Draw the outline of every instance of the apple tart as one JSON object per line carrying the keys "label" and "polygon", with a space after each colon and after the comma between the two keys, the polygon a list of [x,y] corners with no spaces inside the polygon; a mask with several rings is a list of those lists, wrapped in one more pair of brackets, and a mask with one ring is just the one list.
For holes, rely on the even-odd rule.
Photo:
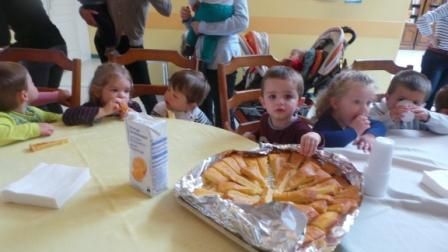
{"label": "apple tart", "polygon": [[285,202],[291,204],[308,218],[303,247],[313,243],[323,247],[326,243],[326,238],[335,226],[341,223],[346,215],[358,208],[361,202],[361,193],[359,185],[352,185],[343,172],[336,164],[320,159],[316,156],[306,157],[293,150],[275,150],[266,155],[256,155],[243,152],[233,152],[210,164],[202,174],[203,186],[192,192],[197,196],[205,196],[218,195],[223,198],[231,200],[237,204],[252,205],[260,205],[274,201]]}

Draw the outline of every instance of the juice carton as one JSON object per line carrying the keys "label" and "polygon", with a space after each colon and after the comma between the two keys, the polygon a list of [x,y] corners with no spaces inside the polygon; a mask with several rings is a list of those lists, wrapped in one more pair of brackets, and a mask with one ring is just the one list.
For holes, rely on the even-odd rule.
{"label": "juice carton", "polygon": [[132,186],[140,190],[149,196],[153,196],[167,189],[168,151],[166,125],[166,120],[156,118],[140,113],[130,112],[126,120],[128,142],[130,149],[130,182]]}

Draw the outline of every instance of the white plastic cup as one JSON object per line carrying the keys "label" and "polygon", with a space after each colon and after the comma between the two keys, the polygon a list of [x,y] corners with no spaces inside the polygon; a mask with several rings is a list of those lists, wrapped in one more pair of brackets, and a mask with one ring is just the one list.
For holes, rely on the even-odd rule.
{"label": "white plastic cup", "polygon": [[389,178],[391,173],[387,173],[379,174],[364,173],[364,194],[369,196],[376,197],[383,197],[387,191]]}
{"label": "white plastic cup", "polygon": [[[406,123],[407,122],[413,121],[415,117],[415,115],[414,113],[410,111],[407,111],[401,114],[401,121]],[[407,107],[415,104],[411,101],[407,100],[403,100],[399,102],[398,105],[401,105]]]}
{"label": "white plastic cup", "polygon": [[382,174],[387,173],[390,171],[392,160],[393,150],[395,143],[392,139],[385,137],[377,137],[373,144],[372,149],[369,156],[368,165],[365,170],[366,173],[375,174]]}

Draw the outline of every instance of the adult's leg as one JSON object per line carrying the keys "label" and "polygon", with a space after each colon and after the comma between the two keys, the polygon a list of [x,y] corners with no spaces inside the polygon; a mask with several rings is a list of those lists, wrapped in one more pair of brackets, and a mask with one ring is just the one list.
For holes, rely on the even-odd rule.
{"label": "adult's leg", "polygon": [[101,36],[101,34],[97,31],[94,38],[94,42],[98,55],[100,59],[101,63],[107,62],[107,58],[105,54],[106,46],[104,41]]}
{"label": "adult's leg", "polygon": [[[220,109],[220,99],[218,85],[217,74],[217,70],[213,70],[207,69],[205,72],[205,76],[210,86],[210,90],[209,94],[201,106],[201,110],[203,110],[206,115],[211,119],[215,126],[219,127],[223,127]],[[226,76],[227,82],[228,97],[233,96],[234,91],[234,87],[236,79],[236,72],[233,73]]]}
{"label": "adult's leg", "polygon": [[427,50],[423,56],[421,66],[422,70],[421,72],[428,77],[431,82],[431,92],[425,107],[430,110],[433,104],[435,95],[437,91],[443,84],[441,84],[445,68],[447,68],[443,65],[448,63],[448,57],[439,53]]}
{"label": "adult's leg", "polygon": [[[150,79],[147,65],[146,61],[138,61],[131,64],[126,65],[126,67],[130,73],[134,83],[139,84],[149,84],[151,83]],[[145,107],[147,113],[149,114],[151,113],[154,106],[156,105],[157,101],[155,95],[143,95],[145,96],[140,96],[140,98]],[[129,46],[132,48],[143,48],[143,46]]]}

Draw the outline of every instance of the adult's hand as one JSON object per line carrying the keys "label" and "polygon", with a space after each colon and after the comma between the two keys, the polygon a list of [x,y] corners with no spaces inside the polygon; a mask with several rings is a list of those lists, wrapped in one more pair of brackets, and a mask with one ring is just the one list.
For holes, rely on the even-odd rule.
{"label": "adult's hand", "polygon": [[182,6],[184,7],[181,7],[180,14],[182,21],[186,21],[192,18],[191,10],[190,7],[186,6]]}
{"label": "adult's hand", "polygon": [[83,8],[81,7],[79,10],[80,15],[85,21],[88,25],[92,26],[97,27],[97,24],[94,18],[94,15],[97,15],[98,13],[97,11]]}

